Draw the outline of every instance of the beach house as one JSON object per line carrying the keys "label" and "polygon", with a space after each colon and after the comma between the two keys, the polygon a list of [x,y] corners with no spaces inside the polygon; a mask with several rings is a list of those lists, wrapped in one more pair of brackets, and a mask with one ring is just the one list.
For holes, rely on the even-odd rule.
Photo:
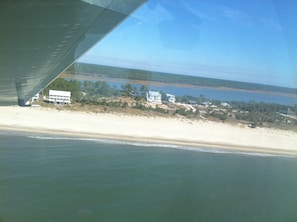
{"label": "beach house", "polygon": [[170,103],[175,103],[176,99],[174,95],[170,94],[166,94],[167,98]]}
{"label": "beach house", "polygon": [[224,107],[229,108],[232,106],[226,102],[221,102],[220,105]]}
{"label": "beach house", "polygon": [[147,101],[150,102],[158,104],[162,104],[162,98],[160,92],[156,91],[148,91],[146,94]]}
{"label": "beach house", "polygon": [[51,90],[49,90],[49,98],[47,100],[48,102],[53,103],[66,104],[70,104],[71,102],[71,92],[69,91],[52,90]]}

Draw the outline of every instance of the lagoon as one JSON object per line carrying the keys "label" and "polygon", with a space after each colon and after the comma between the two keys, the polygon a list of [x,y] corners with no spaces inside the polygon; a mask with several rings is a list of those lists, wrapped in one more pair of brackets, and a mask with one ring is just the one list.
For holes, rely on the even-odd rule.
{"label": "lagoon", "polygon": [[[272,103],[284,105],[294,106],[297,102],[297,94],[283,94],[279,93],[267,92],[252,91],[232,89],[222,88],[213,88],[193,86],[187,85],[189,86],[181,85],[181,86],[161,84],[156,84],[148,81],[147,85],[150,90],[154,90],[161,91],[178,96],[190,95],[191,96],[198,97],[201,95],[205,96],[208,100],[216,100],[229,102],[234,101],[241,102],[248,102],[253,101],[257,102]],[[139,90],[142,84],[139,84],[134,81],[123,80],[113,81],[109,78],[110,79],[103,79],[100,81],[105,81],[111,86],[115,86],[120,90],[122,85],[129,83],[134,86]]]}

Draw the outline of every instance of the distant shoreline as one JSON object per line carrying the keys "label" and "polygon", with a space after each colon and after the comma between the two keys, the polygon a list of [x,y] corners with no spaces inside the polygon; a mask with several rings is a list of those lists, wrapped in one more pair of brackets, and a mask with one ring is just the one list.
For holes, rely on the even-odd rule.
{"label": "distant shoreline", "polygon": [[133,116],[109,114],[66,111],[62,111],[40,107],[14,107],[0,107],[1,118],[0,121],[0,131],[30,132],[90,138],[125,141],[130,142],[140,142],[175,145],[191,147],[200,147],[212,149],[222,149],[242,152],[261,153],[283,155],[297,156],[297,132],[263,128],[251,129],[245,126],[233,125],[208,121],[191,121],[183,119],[155,117]]}
{"label": "distant shoreline", "polygon": [[224,87],[220,87],[202,86],[183,83],[167,83],[154,81],[142,80],[135,80],[127,79],[113,78],[101,76],[99,75],[95,77],[94,75],[81,75],[77,74],[77,75],[66,73],[64,73],[59,77],[64,78],[70,78],[80,80],[93,80],[102,81],[109,82],[107,81],[118,82],[128,82],[141,85],[163,86],[173,86],[183,88],[197,88],[206,89],[221,90],[228,91],[243,92],[258,93],[268,95],[274,95],[285,96],[297,99],[297,94],[288,93],[271,91],[257,90],[252,90]]}

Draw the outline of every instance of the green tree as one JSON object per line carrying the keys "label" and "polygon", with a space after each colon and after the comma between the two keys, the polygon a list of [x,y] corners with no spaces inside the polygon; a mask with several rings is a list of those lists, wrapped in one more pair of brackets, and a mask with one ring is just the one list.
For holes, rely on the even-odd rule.
{"label": "green tree", "polygon": [[111,96],[112,94],[112,90],[110,86],[105,82],[98,81],[96,82],[95,83],[95,93],[101,96]]}
{"label": "green tree", "polygon": [[204,95],[200,95],[198,98],[197,102],[201,104],[202,103],[208,100],[206,98]]}
{"label": "green tree", "polygon": [[137,89],[130,84],[128,83],[126,84],[121,86],[123,95],[126,96],[133,96],[135,94],[136,90]]}
{"label": "green tree", "polygon": [[92,93],[92,91],[94,88],[93,83],[91,81],[87,80],[86,79],[83,83],[83,85],[82,90],[87,93]]}
{"label": "green tree", "polygon": [[146,96],[146,92],[150,91],[149,90],[149,89],[147,85],[142,85],[140,89],[141,95],[141,96],[145,98]]}
{"label": "green tree", "polygon": [[168,98],[165,92],[162,91],[160,92],[162,101],[167,102],[168,102]]}

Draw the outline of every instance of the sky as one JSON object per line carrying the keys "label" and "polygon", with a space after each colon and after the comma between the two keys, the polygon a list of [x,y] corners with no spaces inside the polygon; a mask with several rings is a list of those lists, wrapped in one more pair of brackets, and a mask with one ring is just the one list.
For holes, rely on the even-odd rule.
{"label": "sky", "polygon": [[247,1],[225,0],[149,0],[78,60],[79,62],[164,72],[231,80],[265,84],[297,88],[297,0],[251,0]]}

